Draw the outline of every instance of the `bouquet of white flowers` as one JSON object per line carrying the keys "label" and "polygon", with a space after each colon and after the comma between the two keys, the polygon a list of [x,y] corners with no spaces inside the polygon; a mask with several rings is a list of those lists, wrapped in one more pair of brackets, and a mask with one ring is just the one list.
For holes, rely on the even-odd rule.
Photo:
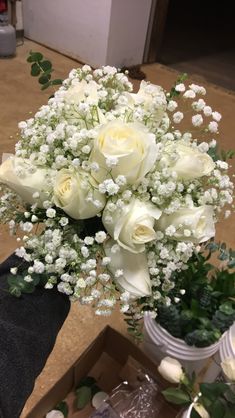
{"label": "bouquet of white flowers", "polygon": [[[31,292],[40,282],[47,290],[55,286],[73,300],[78,300],[84,304],[93,304],[97,315],[109,315],[116,302],[120,300],[121,312],[127,312],[133,308],[136,298],[148,297],[148,305],[157,300],[166,304],[170,303],[169,293],[175,285],[172,276],[173,272],[186,269],[191,256],[200,250],[200,245],[215,236],[215,225],[222,208],[232,204],[233,185],[227,173],[228,164],[219,158],[215,140],[221,115],[206,104],[202,97],[207,93],[203,87],[193,84],[186,87],[183,79],[179,79],[170,92],[166,93],[161,87],[142,81],[138,93],[132,93],[132,85],[125,74],[110,66],[93,70],[87,65],[72,71],[46,106],[41,107],[34,117],[19,123],[20,139],[16,146],[15,155],[6,157],[0,167],[1,196],[0,201],[0,221],[8,224],[12,233],[16,233],[18,227],[23,233],[19,239],[22,243],[15,253],[23,259],[22,268],[11,268],[10,291],[18,297],[23,292]],[[190,115],[191,129],[184,132],[178,128],[184,124],[183,118],[186,113]],[[181,112],[180,103],[185,110]]]}

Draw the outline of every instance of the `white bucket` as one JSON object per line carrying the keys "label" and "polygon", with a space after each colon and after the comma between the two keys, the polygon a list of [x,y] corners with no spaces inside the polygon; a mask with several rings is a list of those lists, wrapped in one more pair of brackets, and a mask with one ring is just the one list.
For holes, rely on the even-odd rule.
{"label": "white bucket", "polygon": [[225,336],[221,341],[219,349],[220,362],[224,361],[227,358],[235,357],[235,322],[229,329]]}
{"label": "white bucket", "polygon": [[190,346],[185,343],[185,341],[174,337],[152,319],[150,313],[146,311],[144,319],[144,335],[143,350],[147,352],[155,361],[160,362],[163,357],[168,356],[178,359],[187,372],[191,374],[194,370],[198,374],[204,367],[208,367],[208,372],[204,376],[203,380],[208,382],[215,380],[220,370],[210,358],[218,351],[221,342],[219,341],[207,347],[199,348],[194,346]]}

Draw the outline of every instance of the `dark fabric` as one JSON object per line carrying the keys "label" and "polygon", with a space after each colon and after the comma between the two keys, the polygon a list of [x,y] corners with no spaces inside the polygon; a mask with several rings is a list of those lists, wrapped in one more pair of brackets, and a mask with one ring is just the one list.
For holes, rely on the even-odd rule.
{"label": "dark fabric", "polygon": [[5,262],[0,265],[0,418],[18,418],[28,397],[32,391],[35,380],[43,368],[48,356],[53,348],[57,334],[68,314],[70,307],[70,303],[67,296],[60,293],[55,290],[46,290],[43,288],[37,288],[33,294],[28,294],[18,298],[11,296],[7,291],[8,286],[6,278],[10,268],[19,264],[21,260],[15,256],[11,256]]}

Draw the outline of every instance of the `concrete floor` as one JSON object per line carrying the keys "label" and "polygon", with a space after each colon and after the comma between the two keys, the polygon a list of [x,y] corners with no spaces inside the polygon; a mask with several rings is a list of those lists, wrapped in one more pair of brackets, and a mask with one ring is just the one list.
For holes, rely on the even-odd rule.
{"label": "concrete floor", "polygon": [[[27,40],[24,45],[18,48],[16,58],[0,60],[0,103],[1,107],[0,118],[0,155],[4,152],[14,152],[14,145],[17,140],[17,123],[27,118],[37,110],[40,105],[45,104],[48,97],[48,91],[41,92],[37,80],[29,75],[30,67],[26,60],[29,50],[39,51],[52,61],[55,69],[55,78],[65,78],[71,68],[78,67],[78,63],[55,52]],[[82,307],[74,304],[68,317],[58,337],[54,348],[43,371],[36,381],[35,388],[24,409],[20,418],[24,418],[26,414],[41,397],[62,375],[107,323],[126,334],[124,322],[118,311],[109,319],[94,318],[92,311],[88,308]],[[208,96],[208,102],[223,114],[220,132],[221,143],[224,148],[230,148],[234,147],[235,120],[234,116],[235,106],[235,96],[216,86],[207,84]],[[161,65],[153,64],[142,68],[150,81],[169,89],[177,78],[177,72]],[[225,240],[231,246],[235,247],[235,236],[233,228],[235,216],[223,221],[218,228],[218,239]],[[0,233],[0,261],[7,257],[16,246],[15,239],[9,237],[5,229],[1,226]],[[135,82],[136,89],[139,82]]]}

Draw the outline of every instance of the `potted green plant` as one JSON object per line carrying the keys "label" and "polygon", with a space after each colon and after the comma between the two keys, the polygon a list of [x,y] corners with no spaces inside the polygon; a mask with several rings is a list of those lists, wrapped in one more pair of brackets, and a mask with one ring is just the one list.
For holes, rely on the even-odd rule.
{"label": "potted green plant", "polygon": [[226,364],[221,364],[224,373],[229,372],[230,383],[221,381],[209,383],[198,383],[196,374],[192,372],[192,375],[187,374],[177,360],[166,356],[161,362],[158,368],[159,373],[167,380],[176,385],[163,391],[163,394],[166,400],[172,403],[186,407],[180,416],[183,418],[231,418],[235,416],[235,395],[233,389],[233,384],[235,380],[235,358],[227,360]]}
{"label": "potted green plant", "polygon": [[[152,346],[152,351],[159,351],[189,362],[193,368],[197,367],[196,361],[199,361],[199,368],[201,365],[200,361],[209,357],[217,351],[224,333],[231,327],[235,319],[235,274],[233,270],[234,264],[234,251],[226,248],[225,244],[217,244],[211,241],[199,253],[195,253],[188,264],[188,268],[179,273],[175,271],[173,280],[176,284],[170,293],[171,305],[163,304],[156,301],[153,306],[149,306],[147,299],[141,301],[146,312],[144,323],[147,340],[146,346]],[[211,263],[211,259],[216,253],[221,264],[218,268],[218,263]]]}

